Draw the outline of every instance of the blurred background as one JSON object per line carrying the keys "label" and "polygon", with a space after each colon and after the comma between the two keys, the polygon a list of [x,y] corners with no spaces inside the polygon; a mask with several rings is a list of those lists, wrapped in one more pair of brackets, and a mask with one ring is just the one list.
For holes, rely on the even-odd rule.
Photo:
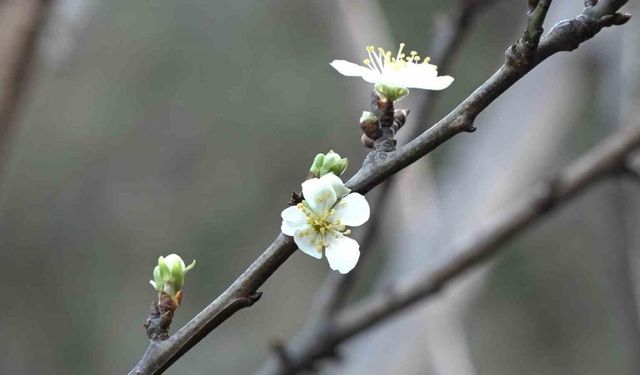
{"label": "blurred background", "polygon": [[[334,59],[361,60],[368,43],[394,50],[400,41],[428,56],[435,28],[456,13],[457,1],[401,0],[136,1],[56,0],[39,39],[29,81],[1,161],[0,190],[0,368],[2,374],[118,374],[130,371],[148,344],[142,326],[155,293],[148,282],[158,256],[176,252],[199,263],[187,278],[183,303],[173,322],[174,331],[215,298],[261,253],[279,231],[280,215],[292,190],[297,190],[315,154],[332,149],[351,160],[347,178],[357,170],[365,154],[356,120],[368,106],[369,86],[360,80],[341,77],[327,64]],[[616,178],[601,183],[510,242],[506,252],[456,281],[440,295],[344,344],[344,361],[322,367],[323,374],[640,374],[640,336],[636,304],[639,202],[637,182]],[[532,184],[568,164],[616,128],[629,125],[640,94],[640,27],[634,18],[627,25],[605,30],[575,51],[554,56],[514,86],[478,118],[476,133],[458,136],[400,174],[383,221],[385,231],[366,261],[355,299],[445,256],[449,245],[528,190]],[[328,270],[327,264],[296,252],[264,286],[261,302],[229,319],[168,370],[168,374],[251,374],[266,360],[273,340],[289,338],[302,326],[313,296]],[[431,123],[442,117],[501,65],[505,49],[521,35],[527,2],[500,1],[479,14],[448,73],[457,79],[440,98]],[[583,1],[554,1],[545,27],[581,12]],[[420,94],[400,103],[420,113]],[[407,127],[417,125],[420,116],[410,116]],[[640,8],[632,3],[624,9],[637,14]]]}

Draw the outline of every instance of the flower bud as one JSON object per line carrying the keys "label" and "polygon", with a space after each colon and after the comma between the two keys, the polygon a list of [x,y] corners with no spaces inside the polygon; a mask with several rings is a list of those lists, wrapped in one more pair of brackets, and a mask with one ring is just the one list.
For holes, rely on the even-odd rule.
{"label": "flower bud", "polygon": [[407,117],[411,110],[407,109],[398,109],[394,111],[393,122],[394,131],[396,131],[400,129],[405,123]]}
{"label": "flower bud", "polygon": [[335,174],[336,176],[340,176],[346,170],[348,166],[348,162],[347,158],[341,158],[340,155],[331,150],[326,154],[319,154],[315,157],[311,167],[310,172],[317,178],[319,178],[326,174],[331,173]]}
{"label": "flower bud", "polygon": [[189,266],[185,266],[185,264],[181,257],[175,254],[171,254],[166,257],[159,256],[158,265],[154,268],[153,275],[154,280],[151,280],[150,283],[156,290],[159,294],[163,292],[177,300],[179,299],[178,295],[184,283],[184,275],[195,266],[196,262],[195,259]]}
{"label": "flower bud", "polygon": [[377,117],[372,113],[364,110],[359,120],[361,129],[370,139],[376,139],[380,137],[381,133],[379,121]]}
{"label": "flower bud", "polygon": [[373,148],[374,146],[374,140],[370,139],[366,134],[362,134],[361,139],[361,141],[365,147],[369,148]]}
{"label": "flower bud", "polygon": [[383,96],[388,100],[392,102],[398,101],[403,98],[409,94],[409,90],[404,87],[396,87],[390,86],[383,84],[379,83],[375,85],[375,89],[379,94]]}

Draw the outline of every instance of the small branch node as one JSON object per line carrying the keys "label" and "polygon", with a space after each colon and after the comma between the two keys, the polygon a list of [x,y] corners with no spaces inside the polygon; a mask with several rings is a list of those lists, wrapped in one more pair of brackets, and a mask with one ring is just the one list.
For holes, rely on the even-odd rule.
{"label": "small branch node", "polygon": [[243,298],[244,306],[245,307],[249,307],[256,303],[258,301],[259,301],[263,294],[262,292],[255,292],[245,298]]}
{"label": "small branch node", "polygon": [[394,130],[396,132],[404,126],[406,119],[410,112],[410,110],[408,109],[396,109],[395,111],[394,109],[393,119],[393,123],[392,127]]}
{"label": "small branch node", "polygon": [[603,26],[611,26],[616,25],[614,26],[622,25],[626,23],[631,19],[632,15],[627,13],[615,13],[614,15],[602,17],[600,20],[603,24]]}
{"label": "small branch node", "polygon": [[294,206],[302,202],[303,201],[303,197],[302,193],[296,192],[292,192],[288,203],[288,206]]}
{"label": "small branch node", "polygon": [[527,27],[524,31],[523,36],[513,45],[506,51],[506,64],[518,71],[529,71],[535,64],[535,58],[538,47],[543,31],[543,24],[552,1],[550,0],[529,0],[528,5],[529,8],[527,13],[528,17]]}
{"label": "small branch node", "polygon": [[143,326],[146,330],[148,339],[154,341],[162,341],[170,338],[168,333],[175,311],[178,307],[175,301],[166,293],[162,292],[159,297],[159,301],[154,301],[152,302],[147,320]]}
{"label": "small branch node", "polygon": [[477,130],[474,126],[475,116],[470,115],[466,114],[461,116],[460,116],[453,121],[451,125],[453,128],[463,132],[473,133]]}

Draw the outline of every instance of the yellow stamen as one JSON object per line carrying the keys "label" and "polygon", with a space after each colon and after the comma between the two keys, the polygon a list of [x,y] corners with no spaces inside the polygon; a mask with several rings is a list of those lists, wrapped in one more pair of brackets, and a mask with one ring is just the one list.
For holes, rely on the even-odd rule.
{"label": "yellow stamen", "polygon": [[398,52],[396,58],[396,60],[400,60],[402,58],[401,54],[402,56],[402,51],[405,45],[405,43],[400,43]]}

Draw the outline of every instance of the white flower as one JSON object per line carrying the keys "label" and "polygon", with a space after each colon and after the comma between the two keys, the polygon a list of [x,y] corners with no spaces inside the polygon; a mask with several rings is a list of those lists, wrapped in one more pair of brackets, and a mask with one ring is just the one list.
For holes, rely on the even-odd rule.
{"label": "white flower", "polygon": [[370,209],[365,197],[358,193],[351,193],[349,189],[345,187],[341,179],[331,172],[319,178],[310,179],[302,183],[302,190],[305,200],[297,205],[283,210],[281,214],[282,220],[281,230],[285,235],[293,236],[296,244],[303,252],[320,260],[324,251],[331,268],[343,274],[348,272],[355,267],[360,255],[358,242],[346,236],[352,232],[345,226],[359,226],[363,224],[369,219]]}
{"label": "white flower", "polygon": [[391,52],[380,48],[375,52],[374,46],[368,46],[366,49],[369,57],[364,60],[364,66],[342,60],[334,60],[330,65],[343,75],[348,76],[362,77],[367,82],[384,85],[396,88],[414,88],[432,90],[442,90],[448,87],[454,80],[451,76],[437,76],[437,66],[429,63],[429,58],[425,58],[422,62],[416,51],[411,51],[408,57],[402,51],[405,46],[402,42],[396,56],[392,57]]}

